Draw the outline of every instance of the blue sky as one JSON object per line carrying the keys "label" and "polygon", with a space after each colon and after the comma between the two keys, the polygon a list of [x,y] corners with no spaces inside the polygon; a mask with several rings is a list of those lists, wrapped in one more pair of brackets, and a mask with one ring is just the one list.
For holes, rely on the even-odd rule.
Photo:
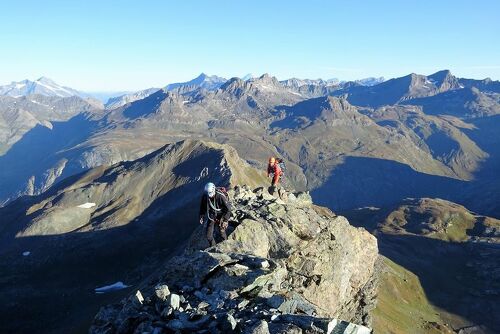
{"label": "blue sky", "polygon": [[460,1],[383,1],[358,0],[326,1],[207,1],[186,0],[182,1],[94,1],[90,0],[32,1],[4,1],[0,15],[0,84],[46,76],[60,83],[80,90],[93,91],[135,90],[190,79],[202,72],[227,77],[269,73],[281,79],[291,77],[356,79],[371,76],[395,77],[412,73],[429,74],[445,68],[462,77],[500,79],[500,1],[492,0]]}

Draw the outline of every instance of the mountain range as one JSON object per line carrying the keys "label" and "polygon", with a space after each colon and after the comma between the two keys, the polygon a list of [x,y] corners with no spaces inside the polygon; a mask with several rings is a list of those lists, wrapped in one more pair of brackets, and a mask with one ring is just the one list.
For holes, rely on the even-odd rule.
{"label": "mountain range", "polygon": [[[0,95],[18,97],[35,94],[50,96],[63,97],[78,96],[84,98],[88,98],[92,97],[96,100],[104,100],[104,104],[107,109],[113,109],[131,102],[142,99],[159,90],[161,88],[150,88],[134,92],[81,92],[71,88],[59,85],[52,80],[46,77],[42,77],[34,81],[25,80],[2,86],[0,86]],[[164,89],[171,91],[176,90],[182,90],[186,91],[200,89],[214,90],[220,87],[228,79],[214,75],[208,75],[202,72],[198,77],[186,82],[172,83],[165,86]],[[283,85],[297,88],[308,85],[317,86],[328,86],[337,85],[341,82],[337,79],[330,79],[326,80],[318,79],[314,80],[293,78],[281,81]],[[377,84],[384,81],[384,78],[371,78],[367,78],[354,81],[361,85],[369,86]],[[248,74],[240,78],[244,81],[256,78],[252,74]]]}
{"label": "mountain range", "polygon": [[[492,332],[499,324],[494,312],[498,307],[495,261],[499,244],[498,223],[500,216],[500,82],[457,78],[447,70],[428,75],[410,74],[401,78],[346,82],[292,79],[281,81],[269,74],[244,79],[201,75],[192,81],[152,89],[116,99],[105,105],[83,96],[47,96],[37,93],[20,96],[0,96],[0,213],[1,271],[6,273],[1,286],[5,320],[22,313],[25,319],[40,311],[38,319],[48,319],[47,331],[67,331],[73,322],[87,328],[100,306],[126,296],[129,290],[99,299],[91,291],[95,286],[126,278],[136,287],[158,268],[172,268],[163,260],[186,250],[187,240],[196,233],[196,202],[204,183],[210,180],[230,188],[247,184],[250,190],[268,185],[264,173],[269,155],[284,158],[286,187],[297,195],[310,192],[312,203],[295,216],[303,215],[306,222],[315,221],[313,210],[333,210],[323,216],[334,220],[337,213],[345,215],[353,225],[367,229],[376,237],[383,264],[378,270],[374,260],[364,281],[380,280],[379,303],[373,311],[374,320],[354,312],[361,302],[350,294],[353,304],[335,304],[339,311],[322,314],[329,319],[343,315],[345,320],[396,332]],[[278,236],[286,231],[277,223],[278,231],[265,229],[267,254],[256,248],[253,254],[271,261],[284,260],[293,268],[293,256],[297,245],[289,240],[317,240],[303,230],[307,224],[286,223],[285,214],[264,215],[259,209],[293,211],[294,203],[281,208],[256,189],[259,200],[239,211],[259,222],[281,222],[292,230],[286,242]],[[86,304],[80,313],[74,311],[64,322],[39,308],[51,301],[65,309]],[[99,316],[93,326],[120,326],[122,318]],[[322,285],[312,273],[299,289]],[[239,222],[232,223],[242,233],[261,225]],[[227,243],[229,252],[242,253],[241,244]],[[156,316],[147,303],[136,311]],[[244,244],[247,234],[233,234],[233,239]],[[55,287],[63,292],[57,299],[49,293]],[[346,235],[337,230],[332,236],[343,241]],[[32,277],[40,278],[34,295]],[[340,269],[350,264],[335,258]],[[54,275],[60,269],[68,273],[54,279]],[[113,308],[117,315],[129,312]],[[126,259],[117,265],[115,258]],[[18,281],[17,289],[8,288]],[[188,263],[191,257],[180,257]]]}

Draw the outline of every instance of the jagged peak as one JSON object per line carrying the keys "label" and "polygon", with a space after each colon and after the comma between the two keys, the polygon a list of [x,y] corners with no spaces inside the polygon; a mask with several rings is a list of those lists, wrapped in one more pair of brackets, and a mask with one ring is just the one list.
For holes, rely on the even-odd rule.
{"label": "jagged peak", "polygon": [[245,81],[237,77],[233,77],[225,82],[219,89],[226,90],[231,87],[240,87],[244,85]]}
{"label": "jagged peak", "polygon": [[453,76],[450,70],[443,70],[436,72],[428,76],[428,78],[433,80],[440,84],[440,85],[446,81],[448,80],[452,80],[456,79],[455,76]]}

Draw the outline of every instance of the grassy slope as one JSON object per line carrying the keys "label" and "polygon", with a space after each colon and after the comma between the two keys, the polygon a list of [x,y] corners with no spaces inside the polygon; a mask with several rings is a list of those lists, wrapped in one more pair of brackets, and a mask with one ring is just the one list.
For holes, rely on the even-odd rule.
{"label": "grassy slope", "polygon": [[384,268],[380,282],[377,306],[374,311],[373,316],[373,328],[375,333],[454,333],[449,328],[443,325],[443,322],[434,308],[427,299],[417,276],[389,259],[384,257]]}

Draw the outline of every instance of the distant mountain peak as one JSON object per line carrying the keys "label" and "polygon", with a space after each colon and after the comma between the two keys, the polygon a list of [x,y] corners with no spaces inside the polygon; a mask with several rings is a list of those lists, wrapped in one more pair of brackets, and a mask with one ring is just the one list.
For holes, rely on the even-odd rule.
{"label": "distant mountain peak", "polygon": [[68,87],[63,86],[58,84],[51,79],[43,76],[33,81],[27,79],[17,82],[12,82],[8,85],[0,86],[0,95],[18,97],[34,94],[49,96],[66,97],[77,96],[83,98],[88,98],[89,95]]}
{"label": "distant mountain peak", "polygon": [[254,78],[254,75],[250,73],[247,74],[240,78],[241,80],[246,81]]}
{"label": "distant mountain peak", "polygon": [[218,88],[227,81],[226,79],[215,75],[208,75],[203,72],[195,78],[187,82],[173,83],[166,86],[165,87],[166,90],[172,90],[179,89],[183,90],[187,89],[190,91],[196,89],[201,88],[209,90],[214,90]]}

